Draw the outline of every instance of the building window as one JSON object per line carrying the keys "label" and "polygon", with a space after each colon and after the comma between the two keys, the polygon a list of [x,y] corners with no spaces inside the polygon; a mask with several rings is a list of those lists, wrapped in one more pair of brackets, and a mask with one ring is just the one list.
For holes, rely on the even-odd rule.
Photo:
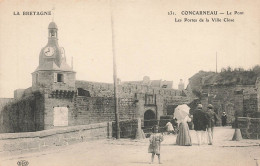
{"label": "building window", "polygon": [[78,91],[78,96],[83,96],[90,97],[90,92],[86,90],[85,90],[82,88],[78,88],[77,91],[78,89],[77,93]]}
{"label": "building window", "polygon": [[51,32],[50,30],[49,37],[57,37],[57,36],[56,32],[52,30]]}
{"label": "building window", "polygon": [[57,74],[57,82],[64,82],[64,75],[62,74]]}
{"label": "building window", "polygon": [[155,102],[156,98],[155,100],[155,95],[151,95],[147,94],[145,96],[145,105],[155,105],[156,104]]}
{"label": "building window", "polygon": [[162,85],[162,88],[167,88],[167,85]]}

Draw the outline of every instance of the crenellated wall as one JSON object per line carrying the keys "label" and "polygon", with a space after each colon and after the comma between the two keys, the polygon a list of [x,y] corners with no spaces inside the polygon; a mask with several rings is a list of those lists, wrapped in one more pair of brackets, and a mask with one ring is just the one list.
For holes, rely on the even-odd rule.
{"label": "crenellated wall", "polygon": [[[154,94],[161,95],[166,97],[167,96],[171,97],[172,96],[182,96],[183,94],[181,90],[172,89],[160,88],[150,86],[146,85],[142,85],[124,84],[120,85],[119,83],[118,87],[118,91],[119,97],[132,97],[136,94],[134,93],[141,93]],[[84,81],[76,81],[76,88],[82,88],[89,91],[91,97],[113,97],[114,90],[113,88],[113,84],[105,83],[92,82]]]}

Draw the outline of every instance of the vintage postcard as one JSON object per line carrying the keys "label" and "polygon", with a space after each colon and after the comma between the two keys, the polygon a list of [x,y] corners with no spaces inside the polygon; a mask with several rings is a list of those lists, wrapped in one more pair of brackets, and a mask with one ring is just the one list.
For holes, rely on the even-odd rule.
{"label": "vintage postcard", "polygon": [[52,165],[56,166],[111,165],[147,165],[152,164],[194,166],[214,166],[225,165],[251,166],[260,164],[260,45],[260,2],[256,0],[249,1],[243,0],[214,0],[210,1],[202,0],[195,1],[185,0],[66,0],[43,1],[37,0],[0,0],[0,154],[0,166]]}

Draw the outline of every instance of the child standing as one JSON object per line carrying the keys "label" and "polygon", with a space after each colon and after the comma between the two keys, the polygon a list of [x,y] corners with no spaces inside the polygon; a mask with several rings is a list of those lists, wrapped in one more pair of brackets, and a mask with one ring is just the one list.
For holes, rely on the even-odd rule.
{"label": "child standing", "polygon": [[159,126],[156,125],[155,127],[154,125],[153,132],[150,137],[149,142],[150,140],[150,144],[148,149],[148,153],[152,153],[151,159],[151,163],[153,163],[155,153],[158,157],[158,161],[160,165],[161,164],[160,159],[160,147],[161,143],[163,140],[163,136],[160,132],[159,134]]}
{"label": "child standing", "polygon": [[174,129],[172,123],[170,121],[166,124],[165,128],[166,127],[167,134],[174,133]]}

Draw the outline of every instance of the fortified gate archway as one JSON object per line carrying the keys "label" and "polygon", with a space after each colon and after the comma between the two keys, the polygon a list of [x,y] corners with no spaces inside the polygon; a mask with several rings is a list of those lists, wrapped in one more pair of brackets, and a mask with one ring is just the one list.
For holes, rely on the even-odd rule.
{"label": "fortified gate archway", "polygon": [[156,122],[156,115],[154,111],[149,109],[150,110],[145,111],[144,116],[144,127],[153,126]]}

